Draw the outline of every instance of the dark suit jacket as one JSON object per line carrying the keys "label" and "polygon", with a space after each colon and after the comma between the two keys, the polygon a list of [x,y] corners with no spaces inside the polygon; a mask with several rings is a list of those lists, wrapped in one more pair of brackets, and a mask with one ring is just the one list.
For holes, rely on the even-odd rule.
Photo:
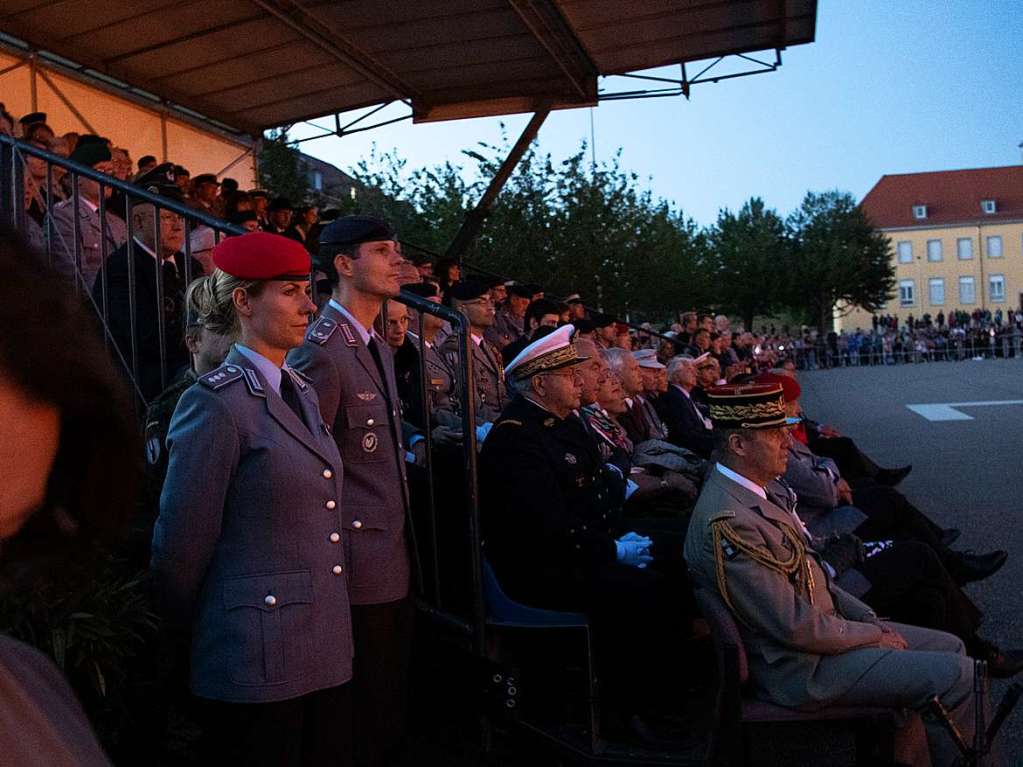
{"label": "dark suit jacket", "polygon": [[694,402],[675,385],[671,385],[661,400],[663,404],[663,417],[669,431],[669,441],[690,450],[704,458],[709,458],[713,447],[713,439],[711,430],[707,429]]}
{"label": "dark suit jacket", "polygon": [[170,424],[168,470],[153,539],[152,568],[154,584],[171,621],[192,627],[190,686],[195,695],[218,700],[255,703],[284,700],[345,683],[352,675],[352,638],[347,581],[349,533],[344,527],[343,485],[341,457],[319,414],[316,395],[309,383],[293,375],[302,413],[301,419],[267,383],[248,358],[233,348],[221,367],[203,376],[182,395]]}
{"label": "dark suit jacket", "polygon": [[[131,299],[134,294],[135,310],[135,334],[138,368],[136,381],[146,401],[155,399],[162,391],[159,334],[159,317],[162,312],[165,344],[165,382],[169,384],[179,370],[189,363],[189,356],[183,341],[183,315],[185,282],[184,255],[179,253],[172,260],[162,262],[162,300],[158,298],[156,287],[157,264],[153,256],[136,244],[133,250],[134,279],[129,282],[128,248],[125,244],[110,255],[103,270],[98,273],[91,293],[101,313],[103,309],[103,291],[106,284],[109,329],[118,350],[123,357],[126,371],[132,371]],[[193,278],[203,275],[202,266],[192,258],[191,273]],[[118,368],[122,364],[115,358]]]}
{"label": "dark suit jacket", "polygon": [[289,363],[310,377],[318,394],[324,420],[331,426],[345,466],[345,482],[342,496],[345,521],[352,546],[352,561],[349,576],[352,604],[376,604],[400,600],[409,594],[411,568],[406,536],[411,534],[402,429],[392,355],[383,341],[377,342],[387,379],[382,380],[371,353],[349,321],[328,303],[315,323],[308,328],[305,344],[289,353]]}

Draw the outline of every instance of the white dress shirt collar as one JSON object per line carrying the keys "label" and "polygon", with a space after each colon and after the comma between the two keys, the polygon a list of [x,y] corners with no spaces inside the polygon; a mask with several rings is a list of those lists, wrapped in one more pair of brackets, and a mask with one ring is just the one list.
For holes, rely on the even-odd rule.
{"label": "white dress shirt collar", "polygon": [[715,467],[721,474],[754,493],[763,499],[767,501],[767,495],[765,489],[759,485],[740,474],[732,470],[720,463],[716,463]]}

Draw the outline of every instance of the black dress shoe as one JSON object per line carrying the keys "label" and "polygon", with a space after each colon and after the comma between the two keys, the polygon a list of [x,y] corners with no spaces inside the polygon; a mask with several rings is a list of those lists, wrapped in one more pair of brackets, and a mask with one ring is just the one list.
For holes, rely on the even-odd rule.
{"label": "black dress shoe", "polygon": [[893,487],[900,483],[912,470],[912,465],[906,465],[906,466],[894,469],[879,469],[874,478],[878,483]]}
{"label": "black dress shoe", "polygon": [[961,531],[956,528],[947,528],[942,530],[940,540],[940,544],[945,547],[949,547],[959,539],[961,535]]}
{"label": "black dress shoe", "polygon": [[990,643],[986,643],[986,650],[979,659],[987,661],[988,667],[988,672],[991,677],[1000,679],[1012,677],[1023,671],[1023,650],[1016,649],[1008,650],[1003,650]]}
{"label": "black dress shoe", "polygon": [[970,552],[952,552],[952,557],[949,563],[949,569],[950,573],[959,585],[982,580],[994,574],[1005,564],[1008,554],[1003,550],[998,550],[985,554],[974,554]]}

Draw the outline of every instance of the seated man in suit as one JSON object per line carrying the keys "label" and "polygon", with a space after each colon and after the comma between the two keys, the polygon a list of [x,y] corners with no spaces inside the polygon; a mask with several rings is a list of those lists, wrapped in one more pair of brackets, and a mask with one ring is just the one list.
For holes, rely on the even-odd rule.
{"label": "seated man in suit", "polygon": [[668,368],[669,389],[662,399],[664,420],[668,428],[668,440],[690,450],[704,458],[709,458],[713,446],[712,425],[692,400],[690,393],[696,384],[697,378],[694,360],[686,356],[678,356],[669,361]]}
{"label": "seated man in suit", "polygon": [[[719,595],[734,615],[748,654],[750,685],[755,695],[778,705],[796,708],[839,706],[880,706],[923,711],[937,695],[969,743],[974,729],[974,665],[957,637],[938,631],[882,621],[872,609],[834,585],[781,500],[768,495],[769,485],[786,470],[790,437],[782,387],[773,383],[715,387],[707,394],[711,418],[714,423],[716,463],[703,488],[692,517],[685,545],[685,558],[695,585]],[[922,739],[919,719],[913,717],[896,732],[896,758],[900,763],[951,765],[959,753],[950,735],[939,723],[925,720],[926,742]]]}

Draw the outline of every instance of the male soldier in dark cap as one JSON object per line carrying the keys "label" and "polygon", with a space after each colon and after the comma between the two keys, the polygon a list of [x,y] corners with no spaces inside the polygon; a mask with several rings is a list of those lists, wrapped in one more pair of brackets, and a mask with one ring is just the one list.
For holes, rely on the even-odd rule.
{"label": "male soldier in dark cap", "polygon": [[248,194],[253,206],[253,210],[257,213],[260,230],[267,231],[270,225],[267,211],[269,203],[269,195],[265,190],[259,189],[249,189]]}
{"label": "male soldier in dark cap", "polygon": [[356,730],[359,734],[356,755],[359,766],[387,764],[404,736],[404,699],[414,614],[410,591],[415,559],[410,556],[409,504],[398,396],[392,357],[384,341],[373,332],[373,323],[386,300],[399,295],[402,260],[395,233],[385,221],[366,216],[346,216],[331,223],[321,232],[320,249],[314,264],[333,284],[332,295],[318,319],[308,330],[305,343],[288,356],[291,364],[311,378],[319,397],[322,416],[331,427],[345,466],[342,508],[351,550],[349,580],[355,648],[355,694]]}
{"label": "male soldier in dark cap", "polygon": [[[78,180],[78,226],[76,238],[74,198],[54,205],[53,214],[55,234],[52,245],[55,268],[70,281],[80,280],[85,289],[91,289],[104,259],[104,238],[107,257],[123,245],[127,237],[125,223],[114,215],[108,202],[105,212],[106,221],[102,224],[99,217],[100,187],[96,181],[80,176]],[[104,142],[87,142],[76,147],[69,159],[91,167],[102,173],[110,174],[113,169],[112,154]],[[112,190],[111,186],[103,186],[104,197],[109,200]]]}
{"label": "male soldier in dark cap", "polygon": [[[473,348],[473,375],[475,382],[472,393],[475,402],[476,422],[477,427],[495,421],[509,400],[504,378],[503,362],[500,352],[485,339],[485,333],[494,323],[495,315],[488,284],[480,281],[464,281],[455,284],[448,290],[448,300],[451,307],[468,317]],[[458,393],[465,384],[458,376],[459,340],[457,334],[451,334],[445,340],[439,349],[455,382],[455,392],[451,397],[456,404],[460,401]]]}
{"label": "male soldier in dark cap", "polygon": [[268,224],[265,231],[294,239],[296,239],[296,233],[291,230],[291,225],[294,213],[291,201],[281,196],[273,199],[268,208]]}
{"label": "male soldier in dark cap", "polygon": [[[167,209],[156,210],[155,206],[147,202],[137,202],[131,209],[134,239],[113,252],[93,285],[93,298],[97,306],[103,306],[105,288],[108,308],[107,324],[128,371],[132,373],[133,348],[132,333],[134,328],[134,350],[138,364],[136,384],[146,400],[156,397],[189,359],[182,337],[185,279],[185,256],[181,251],[184,241],[184,224],[182,216]],[[166,162],[135,182],[148,191],[181,204],[184,200],[179,188],[173,183],[174,165]],[[190,263],[191,276],[202,275],[202,265],[193,258]],[[159,317],[163,314],[163,344],[161,350]],[[161,292],[157,292],[157,269],[161,270]]]}
{"label": "male soldier in dark cap", "polygon": [[208,215],[220,217],[223,213],[222,209],[218,209],[217,203],[220,184],[215,175],[211,173],[206,173],[196,176],[192,181],[192,192],[189,206]]}
{"label": "male soldier in dark cap", "polygon": [[507,304],[497,312],[494,323],[487,331],[486,337],[492,344],[500,350],[521,336],[524,331],[524,317],[532,296],[532,292],[527,286],[515,283],[507,286]]}

